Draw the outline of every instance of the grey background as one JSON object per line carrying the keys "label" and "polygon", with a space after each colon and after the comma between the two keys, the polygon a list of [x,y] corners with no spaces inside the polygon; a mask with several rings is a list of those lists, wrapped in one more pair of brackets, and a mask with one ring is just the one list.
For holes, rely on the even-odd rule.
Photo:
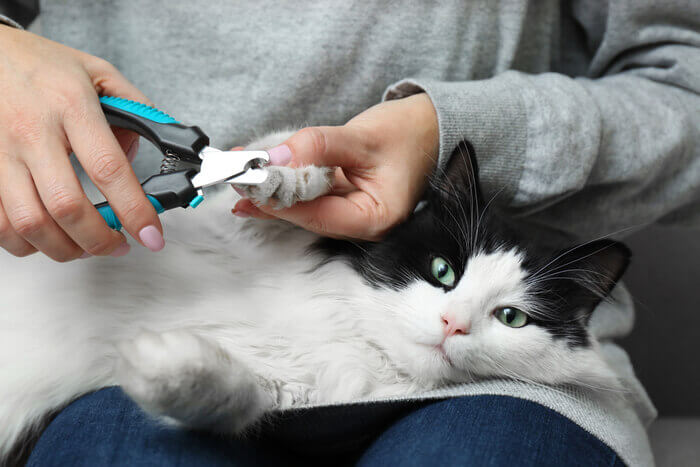
{"label": "grey background", "polygon": [[687,230],[651,227],[624,240],[632,249],[634,254],[631,265],[624,279],[635,299],[637,320],[632,333],[620,342],[629,353],[637,373],[659,411],[660,416],[700,416],[700,240],[700,232]]}

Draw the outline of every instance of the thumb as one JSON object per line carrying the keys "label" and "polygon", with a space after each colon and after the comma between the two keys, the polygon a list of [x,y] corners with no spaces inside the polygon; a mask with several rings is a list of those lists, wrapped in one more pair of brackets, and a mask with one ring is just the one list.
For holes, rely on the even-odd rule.
{"label": "thumb", "polygon": [[321,127],[310,127],[302,129],[289,138],[286,143],[292,153],[291,166],[305,166],[309,165],[324,166],[331,166],[347,168],[363,168],[371,166],[370,153],[370,145],[366,137],[355,128],[344,126],[325,126]]}

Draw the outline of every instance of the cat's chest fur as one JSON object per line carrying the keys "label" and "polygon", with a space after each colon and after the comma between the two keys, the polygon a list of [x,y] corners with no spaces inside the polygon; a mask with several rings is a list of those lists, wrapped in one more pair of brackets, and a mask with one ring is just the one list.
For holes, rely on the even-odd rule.
{"label": "cat's chest fur", "polygon": [[[168,245],[163,254],[153,254],[138,246],[127,257],[116,259],[94,259],[69,265],[55,265],[37,257],[44,267],[27,264],[25,272],[33,275],[37,290],[45,290],[62,322],[75,324],[65,328],[65,338],[101,346],[101,352],[116,358],[116,351],[110,350],[119,342],[135,339],[144,329],[158,333],[186,329],[216,343],[228,352],[239,357],[244,364],[265,380],[276,381],[280,406],[345,400],[380,392],[404,379],[403,371],[392,364],[380,345],[383,316],[370,317],[373,290],[343,261],[337,260],[321,265],[321,259],[308,251],[316,236],[280,223],[239,219],[227,214],[235,195],[226,190],[209,197],[207,206],[194,211],[174,211],[163,217]],[[59,283],[53,269],[63,268]]]}

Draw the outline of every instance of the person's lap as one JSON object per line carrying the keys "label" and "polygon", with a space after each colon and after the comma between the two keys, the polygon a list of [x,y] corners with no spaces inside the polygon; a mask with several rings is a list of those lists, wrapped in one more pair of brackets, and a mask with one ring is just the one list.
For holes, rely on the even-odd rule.
{"label": "person's lap", "polygon": [[[367,466],[378,465],[569,465],[624,465],[613,450],[564,416],[536,403],[512,397],[482,395],[443,400],[418,406],[393,422],[360,451],[352,454],[338,453],[333,459],[335,465],[342,460]],[[273,438],[252,437],[242,440],[185,430],[158,424],[144,414],[117,388],[107,388],[79,399],[59,413],[43,433],[29,459],[28,466],[74,465],[189,466],[260,465],[309,464],[311,459],[291,450]]]}

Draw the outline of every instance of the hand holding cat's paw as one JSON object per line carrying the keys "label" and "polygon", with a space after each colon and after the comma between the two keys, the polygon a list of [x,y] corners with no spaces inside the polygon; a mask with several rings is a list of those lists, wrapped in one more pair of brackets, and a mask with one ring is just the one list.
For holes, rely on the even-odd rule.
{"label": "hand holding cat's paw", "polygon": [[[363,112],[342,126],[306,128],[289,137],[284,145],[271,149],[286,148],[293,154],[289,167],[305,167],[310,165],[339,167],[331,191],[318,198],[289,207],[289,201],[279,202],[280,209],[266,205],[255,206],[248,200],[241,200],[233,211],[239,215],[250,215],[263,218],[278,217],[325,236],[378,240],[410,214],[423,193],[428,176],[436,167],[439,143],[437,116],[431,101],[426,94],[417,94],[400,100],[384,102]],[[261,199],[269,199],[275,196],[261,196]],[[292,188],[284,193],[296,192]]]}

